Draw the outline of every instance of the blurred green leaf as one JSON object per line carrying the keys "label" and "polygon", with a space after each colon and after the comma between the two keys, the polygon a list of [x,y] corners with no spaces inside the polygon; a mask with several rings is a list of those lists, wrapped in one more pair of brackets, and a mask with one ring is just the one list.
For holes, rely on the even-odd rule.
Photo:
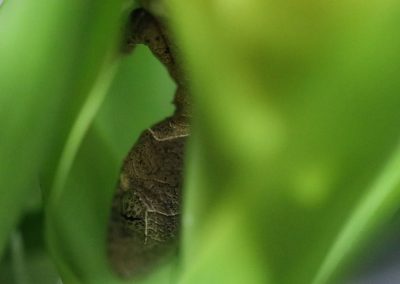
{"label": "blurred green leaf", "polygon": [[[34,239],[41,236],[43,233],[43,226],[41,226],[41,222],[37,220],[37,216],[31,216],[23,221],[22,230],[14,232],[11,236],[8,248],[6,251],[5,256],[0,263],[0,283],[15,284],[40,283],[47,284],[55,284],[59,279],[59,277],[54,266],[54,264],[45,252],[43,244],[39,241]],[[30,227],[28,223],[30,221],[30,225],[35,224],[35,228]],[[27,220],[33,218],[35,220]],[[28,233],[23,231],[28,230]]]}
{"label": "blurred green leaf", "polygon": [[[400,5],[392,1],[374,1],[366,3],[358,1],[328,3],[315,1],[266,2],[262,1],[209,2],[176,0],[171,3],[175,29],[182,44],[193,86],[195,107],[194,139],[190,152],[184,220],[184,271],[181,283],[201,283],[201,279],[208,279],[207,283],[243,283],[243,275],[258,275],[253,283],[323,283],[334,279],[354,251],[391,217],[398,206],[399,193],[397,152],[400,120],[398,113],[400,102],[399,91],[400,42],[396,36],[399,19]],[[221,249],[209,250],[219,242],[221,231],[227,225],[230,229]]]}
{"label": "blurred green leaf", "polygon": [[4,191],[0,200],[0,252],[3,248],[8,233],[15,224],[23,206],[29,198],[36,185],[37,177],[43,165],[48,171],[52,171],[72,122],[105,59],[115,45],[118,34],[118,26],[121,14],[121,2],[97,1],[70,1],[63,3],[50,3],[46,1],[8,1],[1,8],[0,39],[0,59],[2,63],[0,83],[1,94],[0,99],[0,127],[1,131],[0,148],[0,184]]}
{"label": "blurred green leaf", "polygon": [[30,200],[36,193],[39,174],[41,178],[41,187],[45,201],[49,198],[50,189],[60,156],[66,139],[77,115],[102,67],[114,57],[116,47],[119,41],[120,28],[123,17],[123,1],[70,1],[63,3],[50,3],[46,1],[8,1],[0,8],[0,60],[2,64],[0,71],[0,130],[0,185],[3,190],[0,202],[0,255],[11,230],[24,212],[24,206],[32,206]]}

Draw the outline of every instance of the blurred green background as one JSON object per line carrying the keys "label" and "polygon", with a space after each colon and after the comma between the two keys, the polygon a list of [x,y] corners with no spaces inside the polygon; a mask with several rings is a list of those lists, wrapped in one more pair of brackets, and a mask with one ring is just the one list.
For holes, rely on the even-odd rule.
{"label": "blurred green background", "polygon": [[[230,1],[173,0],[169,1],[146,1],[155,14],[167,15],[182,53],[193,95],[193,131],[188,148],[182,236],[180,254],[140,283],[259,283],[296,284],[349,283],[358,277],[364,277],[384,251],[398,240],[400,186],[399,107],[400,38],[396,37],[400,19],[400,4],[390,0],[321,2],[317,1]],[[110,203],[122,159],[143,130],[173,112],[172,101],[174,86],[163,68],[144,47],[139,47],[131,56],[121,57],[118,51],[120,36],[127,13],[138,4],[131,1],[75,1],[53,2],[6,1],[0,6],[0,255],[0,283],[79,283],[122,283],[108,269],[105,254],[105,236]]]}

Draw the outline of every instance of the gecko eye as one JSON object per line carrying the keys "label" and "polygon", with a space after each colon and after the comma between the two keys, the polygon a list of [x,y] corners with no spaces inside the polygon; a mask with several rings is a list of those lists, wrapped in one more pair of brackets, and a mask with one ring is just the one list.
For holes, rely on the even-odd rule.
{"label": "gecko eye", "polygon": [[144,207],[140,200],[140,199],[134,192],[128,191],[123,194],[121,198],[121,202],[120,215],[125,219],[129,221],[132,221],[139,220],[143,219],[144,211]]}
{"label": "gecko eye", "polygon": [[122,213],[121,212],[121,216],[127,221],[133,222],[136,221],[142,220],[142,218],[129,216],[130,215],[126,215]]}

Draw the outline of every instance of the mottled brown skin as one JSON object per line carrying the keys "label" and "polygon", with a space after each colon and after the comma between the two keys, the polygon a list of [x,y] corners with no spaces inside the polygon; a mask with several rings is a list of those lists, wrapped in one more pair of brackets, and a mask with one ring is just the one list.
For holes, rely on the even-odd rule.
{"label": "mottled brown skin", "polygon": [[176,250],[178,241],[180,220],[182,179],[185,141],[189,134],[189,106],[185,81],[176,62],[176,57],[164,27],[151,15],[143,9],[139,9],[133,12],[128,26],[127,42],[124,46],[124,51],[130,51],[138,44],[146,44],[153,53],[166,67],[177,85],[177,89],[174,101],[176,108],[174,115],[144,131],[125,159],[121,172],[120,178],[113,201],[108,237],[108,257],[113,270],[121,276],[126,277],[143,277],[169,256]]}

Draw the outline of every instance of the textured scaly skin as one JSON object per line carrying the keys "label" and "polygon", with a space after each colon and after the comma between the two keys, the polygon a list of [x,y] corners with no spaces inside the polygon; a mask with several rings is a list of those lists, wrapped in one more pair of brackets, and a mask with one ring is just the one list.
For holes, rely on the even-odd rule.
{"label": "textured scaly skin", "polygon": [[129,22],[127,40],[124,50],[129,52],[138,44],[146,44],[152,52],[166,67],[177,86],[174,102],[176,109],[174,115],[160,122],[143,132],[125,159],[122,168],[120,178],[113,201],[108,237],[108,258],[114,271],[124,277],[143,277],[163,261],[176,251],[179,235],[183,167],[185,142],[189,134],[189,107],[186,84],[176,60],[175,49],[171,44],[165,28],[149,13],[142,9],[138,9],[133,12]]}

